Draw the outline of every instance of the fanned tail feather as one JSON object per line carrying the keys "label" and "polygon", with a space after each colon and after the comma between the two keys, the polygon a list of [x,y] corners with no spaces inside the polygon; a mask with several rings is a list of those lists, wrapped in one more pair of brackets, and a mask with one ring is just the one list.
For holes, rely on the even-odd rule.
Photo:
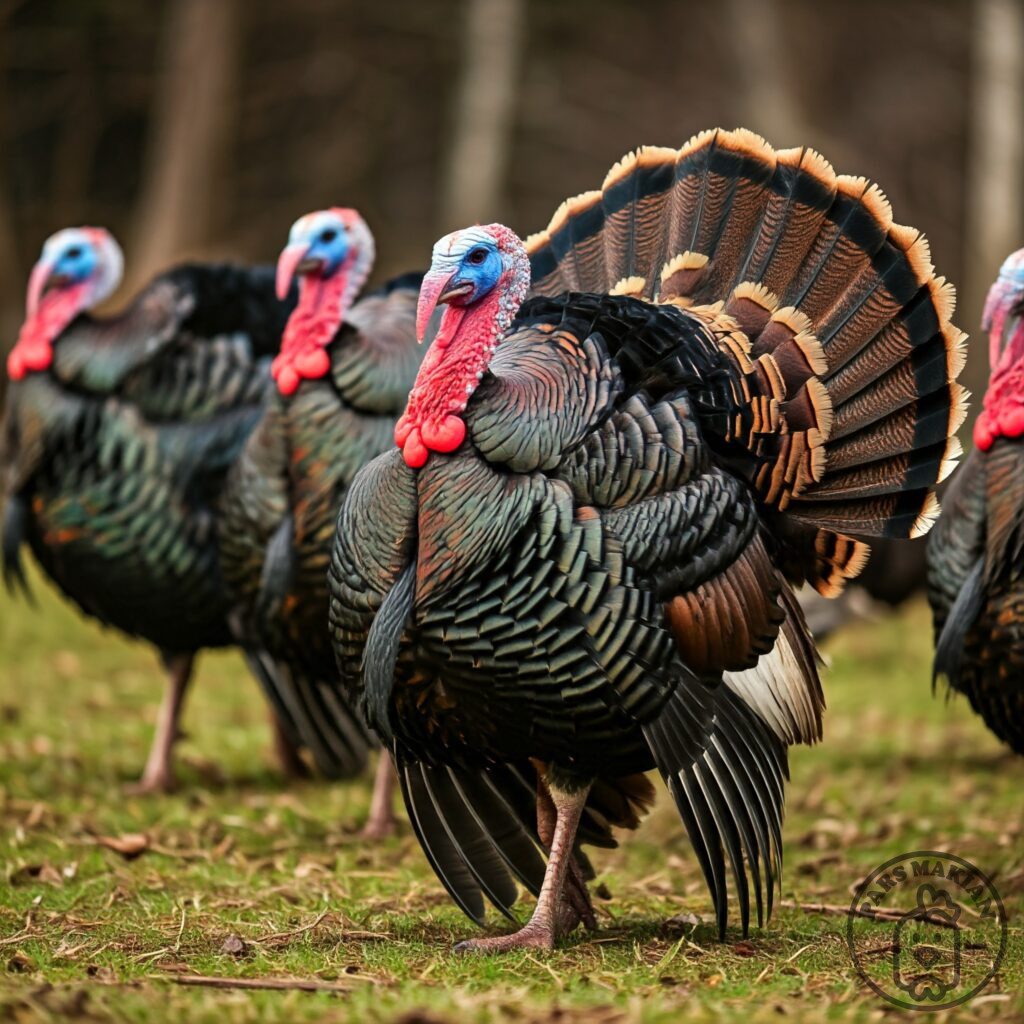
{"label": "fanned tail feather", "polygon": [[621,293],[686,309],[701,321],[734,366],[737,413],[722,428],[722,443],[749,451],[749,478],[764,503],[809,528],[806,535],[819,550],[803,560],[810,580],[824,592],[833,592],[864,563],[865,548],[839,564],[820,557],[822,549],[855,543],[846,535],[914,537],[926,532],[938,512],[933,486],[951,472],[961,451],[953,436],[965,418],[967,393],[956,381],[964,363],[964,336],[951,322],[955,301],[952,286],[934,273],[927,241],[917,230],[896,224],[884,193],[863,178],[837,175],[826,159],[808,148],[775,151],[761,138],[743,129],[704,131],[679,149],[645,148],[624,157],[608,174],[601,189],[564,202],[546,230],[529,238],[534,294],[553,295],[565,290]]}

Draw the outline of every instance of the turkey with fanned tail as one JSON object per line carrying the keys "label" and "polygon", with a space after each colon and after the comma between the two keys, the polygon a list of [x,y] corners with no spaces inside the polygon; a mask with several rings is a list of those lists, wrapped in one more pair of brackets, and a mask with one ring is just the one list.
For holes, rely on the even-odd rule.
{"label": "turkey with fanned tail", "polygon": [[753,133],[716,131],[700,134],[679,150],[644,148],[614,166],[601,189],[565,202],[546,230],[524,242],[502,225],[468,227],[438,241],[419,298],[420,329],[438,303],[445,311],[395,434],[399,450],[383,455],[358,474],[343,505],[331,563],[331,627],[344,678],[355,683],[369,723],[394,753],[408,810],[424,851],[453,898],[473,919],[482,920],[485,898],[510,916],[518,880],[539,897],[532,919],[513,935],[469,940],[462,948],[486,951],[552,944],[579,922],[592,923],[581,843],[612,839],[611,826],[635,827],[651,796],[636,775],[656,766],[668,784],[711,892],[719,930],[725,933],[730,875],[742,928],[769,910],[779,871],[787,745],[819,739],[823,704],[814,649],[791,588],[803,580],[832,595],[865,564],[869,547],[853,535],[911,537],[926,533],[938,511],[933,487],[954,465],[965,396],[956,379],[963,362],[963,336],[951,323],[953,288],[934,276],[924,236],[894,223],[884,194],[864,179],[840,176],[812,149],[776,151]]}

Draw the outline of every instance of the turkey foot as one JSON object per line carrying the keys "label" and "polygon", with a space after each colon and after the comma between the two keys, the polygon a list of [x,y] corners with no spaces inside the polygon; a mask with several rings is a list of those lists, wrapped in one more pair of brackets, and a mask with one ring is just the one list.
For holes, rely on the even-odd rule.
{"label": "turkey foot", "polygon": [[362,838],[372,841],[380,841],[392,835],[395,831],[397,823],[394,814],[394,786],[397,778],[391,757],[387,751],[382,749],[375,776],[373,791],[368,819],[360,833]]}
{"label": "turkey foot", "polygon": [[571,897],[565,893],[567,876],[571,876],[573,866],[573,848],[576,833],[590,786],[570,793],[549,785],[548,791],[555,814],[555,819],[547,867],[541,891],[532,917],[524,927],[511,935],[467,940],[457,944],[454,951],[462,953],[499,953],[517,949],[553,949],[557,939],[561,938],[585,916],[578,911]]}
{"label": "turkey foot", "polygon": [[565,931],[561,934],[568,934],[581,922],[588,931],[596,931],[597,923],[590,893],[579,864],[574,854],[570,862],[559,908],[560,922],[564,922]]}
{"label": "turkey foot", "polygon": [[139,781],[124,788],[131,795],[147,795],[172,792],[176,787],[176,779],[173,766],[173,747],[179,736],[179,721],[186,691],[191,678],[194,658],[192,653],[176,654],[163,653],[162,657],[168,677],[164,695],[158,714],[157,724],[144,772]]}

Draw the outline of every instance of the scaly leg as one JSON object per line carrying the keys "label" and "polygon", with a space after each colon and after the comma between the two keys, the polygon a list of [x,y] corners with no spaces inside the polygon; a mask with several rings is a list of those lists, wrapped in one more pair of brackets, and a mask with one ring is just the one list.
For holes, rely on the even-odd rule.
{"label": "scaly leg", "polygon": [[182,653],[162,656],[167,674],[167,684],[158,714],[157,725],[144,771],[139,781],[128,787],[128,793],[139,794],[168,793],[175,789],[176,781],[172,761],[173,747],[179,735],[178,725],[186,691],[191,678],[194,660],[194,653]]}
{"label": "scaly leg", "polygon": [[368,819],[360,834],[363,838],[373,841],[379,841],[394,833],[396,826],[396,820],[394,814],[394,790],[397,779],[391,756],[387,750],[381,749],[374,783]]}
{"label": "scaly leg", "polygon": [[529,922],[517,932],[506,936],[465,940],[454,947],[457,952],[495,953],[522,948],[552,949],[557,939],[566,934],[567,923],[562,901],[564,887],[571,868],[575,836],[589,790],[589,785],[575,792],[563,791],[549,784],[548,789],[556,817],[552,836],[546,873],[534,912]]}
{"label": "scaly leg", "polygon": [[274,708],[270,706],[269,711],[272,733],[272,738],[274,753],[284,775],[289,779],[306,779],[311,777],[311,772],[300,755],[299,750]]}
{"label": "scaly leg", "polygon": [[[596,930],[597,924],[593,906],[582,868],[574,853],[570,859],[559,907],[559,934],[569,934],[578,924],[583,923],[588,930]],[[538,835],[545,849],[550,850],[553,841],[557,814],[550,792],[544,778],[541,766],[537,765],[537,821]]]}

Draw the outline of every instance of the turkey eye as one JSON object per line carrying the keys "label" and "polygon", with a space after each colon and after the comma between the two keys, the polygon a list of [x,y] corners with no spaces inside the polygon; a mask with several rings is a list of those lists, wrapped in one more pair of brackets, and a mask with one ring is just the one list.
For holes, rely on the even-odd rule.
{"label": "turkey eye", "polygon": [[332,243],[337,237],[338,232],[334,229],[325,229],[321,235],[321,240],[326,243]]}
{"label": "turkey eye", "polygon": [[482,264],[485,261],[487,254],[486,250],[479,248],[472,251],[469,256],[468,259],[471,264],[478,265]]}
{"label": "turkey eye", "polygon": [[82,255],[82,251],[81,247],[77,246],[73,246],[66,251],[66,256],[71,259],[77,259]]}

